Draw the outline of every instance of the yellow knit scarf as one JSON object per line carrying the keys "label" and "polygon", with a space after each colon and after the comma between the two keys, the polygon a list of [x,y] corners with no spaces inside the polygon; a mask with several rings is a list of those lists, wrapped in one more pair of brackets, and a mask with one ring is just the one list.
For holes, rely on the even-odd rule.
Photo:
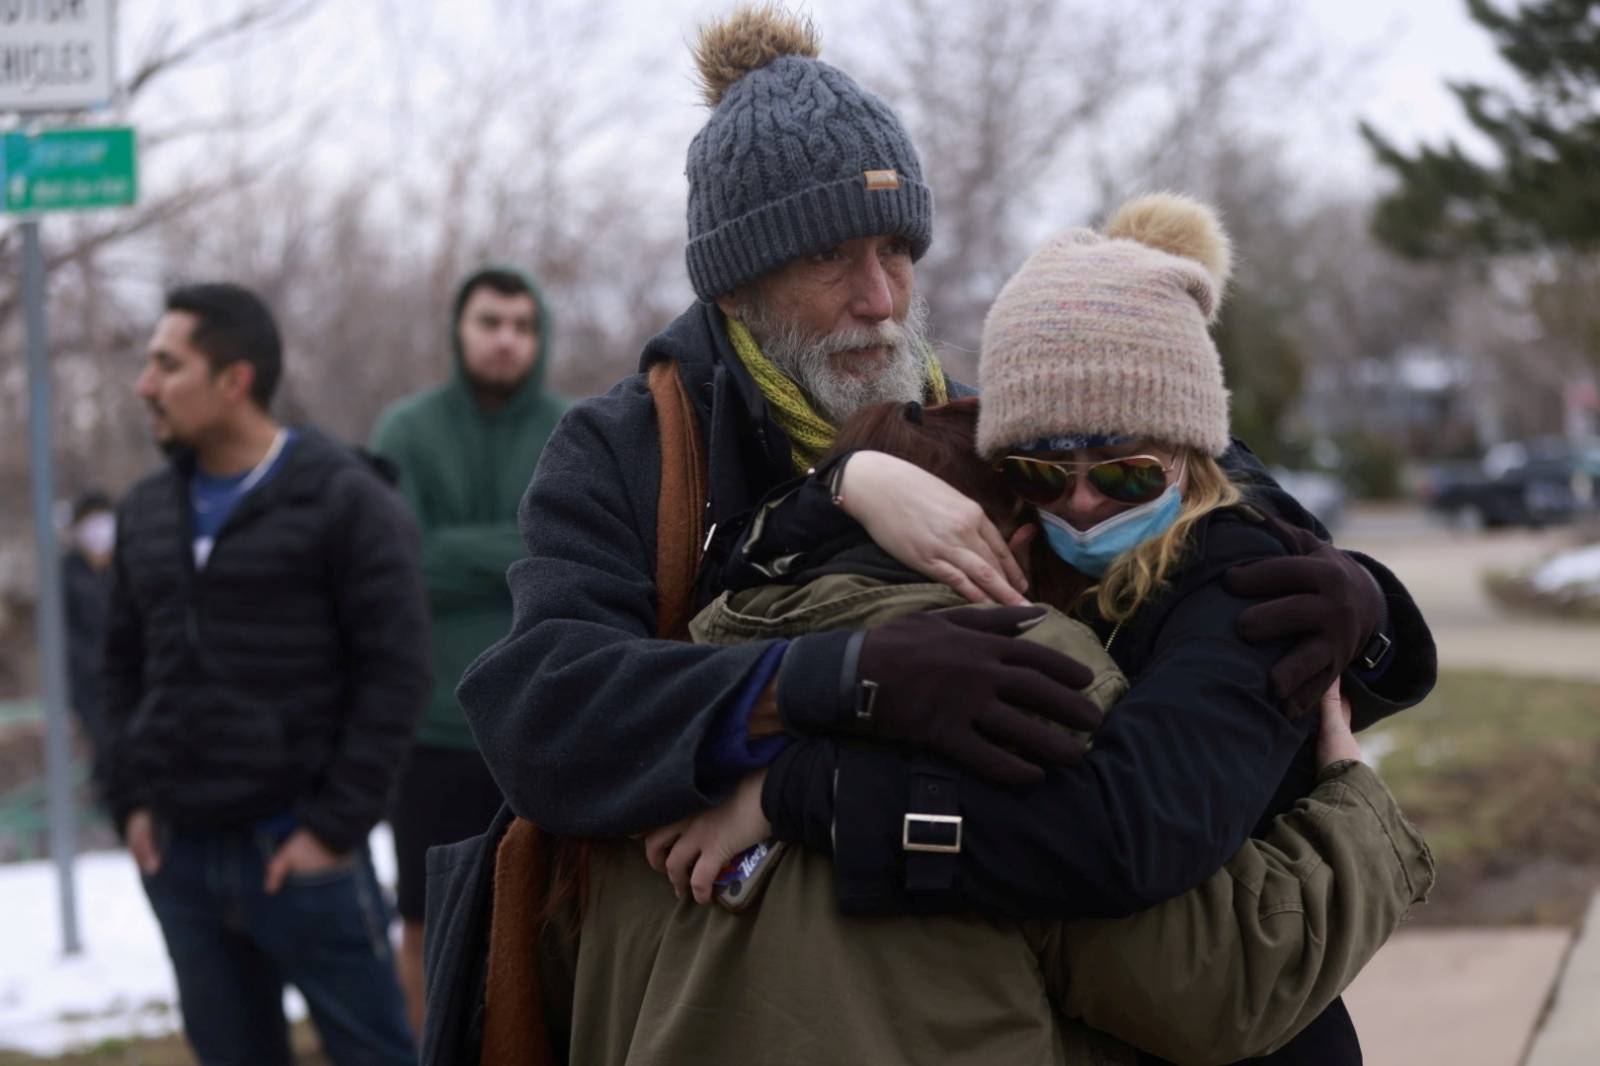
{"label": "yellow knit scarf", "polygon": [[[798,472],[808,472],[832,446],[838,429],[817,413],[799,386],[766,358],[744,324],[730,316],[726,321],[729,338],[736,352],[766,399],[778,424],[790,438],[793,464]],[[926,372],[925,401],[931,405],[948,402],[948,392],[942,366],[931,348],[923,347],[923,356]]]}

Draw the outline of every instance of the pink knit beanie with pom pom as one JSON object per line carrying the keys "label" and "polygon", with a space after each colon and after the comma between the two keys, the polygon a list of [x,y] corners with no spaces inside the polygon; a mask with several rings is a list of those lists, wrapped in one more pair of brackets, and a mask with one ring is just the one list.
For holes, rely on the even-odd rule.
{"label": "pink knit beanie with pom pom", "polygon": [[1217,457],[1229,446],[1228,399],[1219,354],[1207,329],[1217,314],[1230,269],[1232,248],[1213,210],[1187,197],[1163,193],[1133,200],[1114,213],[1102,234],[1081,228],[1048,239],[1004,286],[985,320],[979,366],[982,401],[978,431],[979,451],[988,458],[1041,439],[1071,436],[1131,438],[1191,446]]}

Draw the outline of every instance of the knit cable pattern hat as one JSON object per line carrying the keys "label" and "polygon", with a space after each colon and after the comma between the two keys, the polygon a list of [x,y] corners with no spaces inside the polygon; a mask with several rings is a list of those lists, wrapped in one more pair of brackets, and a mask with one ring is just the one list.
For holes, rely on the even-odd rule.
{"label": "knit cable pattern hat", "polygon": [[979,367],[982,402],[978,430],[979,450],[988,458],[1041,439],[1069,436],[1129,438],[1192,446],[1217,457],[1229,446],[1228,403],[1220,356],[1209,334],[1230,271],[1231,245],[1213,209],[1185,197],[1162,193],[1129,201],[1112,216],[1103,235],[1087,229],[1072,230],[1046,241],[1005,285],[985,318]]}
{"label": "knit cable pattern hat", "polygon": [[931,240],[933,205],[931,191],[923,183],[919,159],[902,125],[886,105],[837,69],[816,59],[819,48],[815,27],[771,4],[744,8],[702,30],[695,52],[705,98],[714,113],[689,146],[686,171],[689,183],[687,269],[696,294],[708,303],[792,259],[823,251],[848,239],[897,234],[909,240],[914,260],[923,256]]}

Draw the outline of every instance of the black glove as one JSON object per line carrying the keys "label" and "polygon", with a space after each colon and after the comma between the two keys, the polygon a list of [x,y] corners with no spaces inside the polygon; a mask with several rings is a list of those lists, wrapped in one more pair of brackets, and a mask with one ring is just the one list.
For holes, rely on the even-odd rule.
{"label": "black glove", "polygon": [[1077,763],[1086,752],[1086,740],[1039,719],[1044,717],[1078,730],[1091,731],[1100,725],[1103,714],[1080,690],[1094,679],[1089,667],[1042,645],[1015,639],[1015,633],[1043,617],[1042,607],[990,608],[972,607],[906,616],[862,634],[853,696],[846,710],[846,728],[875,738],[916,743],[998,783],[1019,784],[1043,779],[1045,765]]}
{"label": "black glove", "polygon": [[1299,641],[1271,668],[1273,687],[1291,720],[1315,708],[1333,680],[1349,668],[1387,621],[1386,600],[1374,577],[1355,559],[1309,532],[1271,519],[1278,537],[1295,553],[1234,567],[1223,576],[1224,589],[1240,597],[1273,597],[1243,610],[1238,619],[1238,633],[1245,640],[1256,643],[1297,636]]}

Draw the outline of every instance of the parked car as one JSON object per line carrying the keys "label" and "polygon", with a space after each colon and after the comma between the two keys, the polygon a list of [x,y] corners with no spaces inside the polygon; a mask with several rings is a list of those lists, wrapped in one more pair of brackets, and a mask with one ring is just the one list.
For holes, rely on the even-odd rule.
{"label": "parked car", "polygon": [[1436,467],[1422,483],[1423,502],[1432,511],[1455,524],[1470,528],[1535,527],[1565,522],[1596,511],[1596,490],[1600,485],[1600,447],[1574,447],[1565,443],[1547,443],[1495,447],[1482,463],[1468,465],[1452,464]]}

